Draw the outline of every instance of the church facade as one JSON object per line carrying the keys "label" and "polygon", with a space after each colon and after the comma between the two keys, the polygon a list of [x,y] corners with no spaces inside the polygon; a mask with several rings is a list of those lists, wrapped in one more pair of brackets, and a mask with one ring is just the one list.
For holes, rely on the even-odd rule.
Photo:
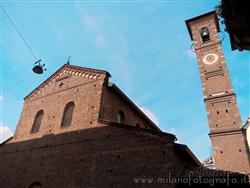
{"label": "church facade", "polygon": [[156,131],[160,129],[132,103],[114,84],[108,82],[110,75],[108,72],[99,70],[80,67],[65,64],[65,65],[27,96],[26,95],[22,114],[12,141],[13,142],[36,138],[50,134],[59,134],[71,131],[96,127],[99,120],[128,124],[154,131]]}

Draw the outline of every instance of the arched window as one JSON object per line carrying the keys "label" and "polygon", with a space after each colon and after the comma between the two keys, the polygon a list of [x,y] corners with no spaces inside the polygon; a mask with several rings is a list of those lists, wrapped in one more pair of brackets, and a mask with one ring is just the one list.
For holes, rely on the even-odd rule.
{"label": "arched window", "polygon": [[62,120],[61,125],[61,127],[67,127],[71,125],[73,113],[74,111],[74,102],[69,102],[65,107]]}
{"label": "arched window", "polygon": [[32,128],[31,133],[34,133],[39,131],[42,121],[44,113],[44,112],[45,111],[41,110],[39,111],[38,111],[35,117]]}
{"label": "arched window", "polygon": [[203,27],[200,29],[200,33],[202,40],[202,42],[205,42],[210,41],[210,35],[209,31],[207,27]]}
{"label": "arched window", "polygon": [[117,123],[125,123],[125,116],[124,112],[120,110],[119,112],[118,110],[117,119]]}

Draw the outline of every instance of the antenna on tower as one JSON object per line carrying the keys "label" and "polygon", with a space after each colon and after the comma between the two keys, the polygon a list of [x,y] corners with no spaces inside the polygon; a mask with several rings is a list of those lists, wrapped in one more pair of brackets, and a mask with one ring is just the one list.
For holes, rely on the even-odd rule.
{"label": "antenna on tower", "polygon": [[71,56],[69,56],[67,60],[67,64],[70,65]]}

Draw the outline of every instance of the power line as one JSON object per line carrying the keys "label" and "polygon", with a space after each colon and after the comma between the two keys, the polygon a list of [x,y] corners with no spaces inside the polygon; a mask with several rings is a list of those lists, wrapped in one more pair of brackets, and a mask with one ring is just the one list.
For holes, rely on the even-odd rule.
{"label": "power line", "polygon": [[23,77],[29,72],[26,72],[32,68],[32,66],[28,66],[30,67],[23,69],[25,70],[19,71],[20,73],[18,76],[6,83],[4,84],[7,86],[11,86],[15,84],[17,83],[15,82],[19,82],[18,81],[23,79]]}
{"label": "power line", "polygon": [[38,59],[38,58],[32,49],[24,38],[23,36],[17,27],[8,14],[1,5],[0,7],[5,15],[6,15],[7,18],[11,24],[15,29],[21,39],[22,39],[26,46],[30,51],[37,61]]}
{"label": "power line", "polygon": [[20,82],[16,82],[15,85],[13,85],[7,88],[4,94],[5,95],[6,95],[13,89],[17,87],[20,87],[26,80],[27,82],[28,77],[29,79],[30,77],[33,73],[31,72],[27,74],[26,73],[25,77],[21,78],[23,79],[18,81]]}
{"label": "power line", "polygon": [[46,71],[52,75],[53,73],[46,68],[45,71]]}
{"label": "power line", "polygon": [[[19,36],[23,41],[26,46],[29,50],[36,60],[36,61],[35,65],[38,61],[39,64],[37,65],[40,66],[41,69],[43,67],[40,65],[40,61],[41,61],[36,55],[34,51],[33,51],[31,47],[25,39],[18,28],[17,27],[14,22],[8,14],[6,10],[0,5],[0,7],[3,12],[6,16],[9,21],[16,31]],[[47,69],[43,69],[46,71],[51,74],[53,74]]]}
{"label": "power line", "polygon": [[[16,31],[19,36],[23,41],[26,46],[29,50],[36,60],[36,63],[41,61],[36,55],[34,51],[33,51],[31,47],[25,39],[20,31],[17,27],[14,22],[8,14],[6,10],[0,5],[0,7],[3,12],[6,16],[9,21]],[[50,74],[52,74],[51,72],[47,70]],[[39,65],[40,67],[40,64]]]}

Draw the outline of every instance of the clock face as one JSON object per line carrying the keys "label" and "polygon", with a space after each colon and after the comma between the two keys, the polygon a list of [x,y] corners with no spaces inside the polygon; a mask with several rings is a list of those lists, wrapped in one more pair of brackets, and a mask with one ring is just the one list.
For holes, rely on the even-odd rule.
{"label": "clock face", "polygon": [[210,53],[206,55],[205,55],[203,59],[203,62],[206,64],[211,64],[215,63],[218,59],[218,55],[214,53]]}

